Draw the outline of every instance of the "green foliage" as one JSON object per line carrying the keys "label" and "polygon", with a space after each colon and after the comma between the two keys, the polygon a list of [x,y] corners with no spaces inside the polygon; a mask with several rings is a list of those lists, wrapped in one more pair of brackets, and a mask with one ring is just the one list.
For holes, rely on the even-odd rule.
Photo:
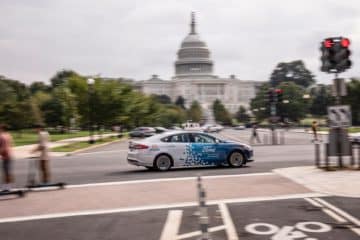
{"label": "green foliage", "polygon": [[185,109],[185,100],[182,96],[178,96],[175,102],[175,106],[176,105],[182,108],[183,109]]}
{"label": "green foliage", "polygon": [[327,115],[327,107],[330,106],[334,103],[333,98],[331,95],[331,91],[330,86],[320,84],[310,90],[310,95],[312,98],[312,102],[310,108],[310,113],[315,116],[323,116]]}
{"label": "green foliage", "polygon": [[197,101],[193,101],[188,111],[187,112],[188,119],[193,121],[194,122],[200,122],[202,118],[203,114],[202,113],[202,109],[200,105]]}
{"label": "green foliage", "polygon": [[236,114],[235,115],[235,119],[236,117],[237,121],[244,123],[248,123],[250,120],[250,116],[247,112],[245,107],[244,106],[240,106]]}
{"label": "green foliage", "polygon": [[305,117],[309,104],[303,97],[305,93],[305,89],[300,86],[292,82],[284,82],[279,85],[279,88],[283,89],[284,93],[283,94],[283,99],[289,101],[289,103],[278,103],[277,105],[277,109],[278,115],[282,117],[282,118],[286,118],[292,121],[296,121],[296,122]]}
{"label": "green foliage", "polygon": [[213,110],[215,121],[219,122],[225,125],[232,125],[232,119],[231,115],[227,110],[223,104],[222,104],[220,100],[219,101],[218,99],[214,101],[212,109],[214,109]]}
{"label": "green foliage", "polygon": [[272,73],[270,78],[270,82],[271,86],[275,87],[279,85],[280,83],[285,82],[293,82],[298,85],[305,87],[307,87],[315,83],[314,75],[305,67],[304,63],[300,60],[295,60],[297,61],[289,62],[282,62],[277,65],[275,69]]}
{"label": "green foliage", "polygon": [[[297,121],[305,117],[306,112],[309,107],[309,102],[304,99],[305,89],[298,85],[293,82],[283,82],[276,87],[283,89],[283,100],[287,100],[290,102],[286,103],[280,102],[276,104],[277,108],[277,116],[279,116],[283,119],[288,119],[292,121]],[[251,102],[251,108],[256,118],[256,120],[260,122],[270,117],[270,105],[267,100],[267,92],[270,84],[266,83],[261,86],[259,91],[256,96]]]}
{"label": "green foliage", "polygon": [[344,103],[347,104],[351,105],[352,115],[352,121],[353,125],[360,125],[360,79],[352,78],[350,82],[347,83],[347,91],[348,93],[346,97],[344,97]]}

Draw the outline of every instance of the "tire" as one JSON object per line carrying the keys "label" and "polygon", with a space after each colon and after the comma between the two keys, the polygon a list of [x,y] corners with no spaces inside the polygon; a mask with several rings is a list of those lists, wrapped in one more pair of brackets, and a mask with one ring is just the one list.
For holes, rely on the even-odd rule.
{"label": "tire", "polygon": [[231,153],[228,158],[228,163],[230,167],[236,167],[238,168],[243,166],[246,162],[245,156],[239,151],[235,151]]}
{"label": "tire", "polygon": [[157,157],[154,163],[154,168],[155,168],[160,171],[167,171],[171,168],[172,164],[172,160],[168,155],[162,154]]}

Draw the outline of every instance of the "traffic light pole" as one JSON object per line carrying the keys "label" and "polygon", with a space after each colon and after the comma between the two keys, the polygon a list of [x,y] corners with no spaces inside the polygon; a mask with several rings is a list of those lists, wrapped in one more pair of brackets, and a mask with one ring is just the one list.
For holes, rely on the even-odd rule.
{"label": "traffic light pole", "polygon": [[[337,152],[336,150],[338,157],[338,164],[340,168],[343,168],[342,150],[342,146],[341,137],[342,128],[340,126],[336,128],[336,140]],[[336,90],[336,105],[341,105],[341,95],[338,90],[337,92]],[[339,78],[338,77],[338,73],[335,73],[335,79]],[[334,83],[335,84],[336,84],[335,80]],[[335,87],[337,87],[336,85]]]}
{"label": "traffic light pole", "polygon": [[272,102],[271,105],[271,110],[270,108],[271,112],[272,122],[271,126],[272,140],[272,145],[276,145],[276,140],[275,129],[275,125],[274,121],[276,116],[276,102]]}

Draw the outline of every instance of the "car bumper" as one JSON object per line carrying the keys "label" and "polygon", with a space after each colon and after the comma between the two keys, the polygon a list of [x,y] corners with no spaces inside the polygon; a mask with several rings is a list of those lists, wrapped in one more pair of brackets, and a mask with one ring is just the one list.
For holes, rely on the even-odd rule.
{"label": "car bumper", "polygon": [[132,165],[139,166],[152,167],[153,165],[153,156],[148,154],[141,153],[135,152],[130,152],[132,151],[128,152],[127,159],[128,163]]}

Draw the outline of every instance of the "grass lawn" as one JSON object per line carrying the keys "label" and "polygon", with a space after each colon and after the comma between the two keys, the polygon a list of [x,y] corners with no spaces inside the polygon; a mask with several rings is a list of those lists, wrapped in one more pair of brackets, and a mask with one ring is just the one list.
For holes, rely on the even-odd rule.
{"label": "grass lawn", "polygon": [[115,141],[120,139],[116,137],[107,137],[95,142],[94,144],[91,144],[86,141],[82,142],[79,142],[63,146],[52,148],[51,151],[56,152],[72,152],[80,149],[87,148],[87,147],[99,145],[105,143]]}
{"label": "grass lawn", "polygon": [[[37,143],[37,138],[38,140],[37,133],[34,131],[29,130],[25,130],[20,134],[21,133],[15,131],[11,132],[12,135],[14,139],[14,142],[15,146],[19,146],[24,145]],[[90,132],[86,131],[77,131],[79,132],[66,133],[62,134],[58,133],[50,133],[51,142],[52,141],[57,141],[65,139],[72,138],[88,136]]]}

